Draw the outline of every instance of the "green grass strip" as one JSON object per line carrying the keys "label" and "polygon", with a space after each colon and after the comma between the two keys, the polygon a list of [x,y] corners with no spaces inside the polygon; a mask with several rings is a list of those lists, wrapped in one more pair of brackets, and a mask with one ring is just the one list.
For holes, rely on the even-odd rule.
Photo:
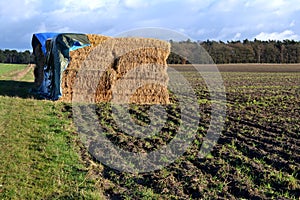
{"label": "green grass strip", "polygon": [[0,176],[0,199],[97,199],[101,198],[101,193],[95,189],[94,184],[91,180],[86,178],[87,171],[81,161],[75,142],[76,136],[72,135],[71,121],[67,119],[61,111],[62,104],[45,101],[39,101],[31,99],[12,98],[0,96]]}

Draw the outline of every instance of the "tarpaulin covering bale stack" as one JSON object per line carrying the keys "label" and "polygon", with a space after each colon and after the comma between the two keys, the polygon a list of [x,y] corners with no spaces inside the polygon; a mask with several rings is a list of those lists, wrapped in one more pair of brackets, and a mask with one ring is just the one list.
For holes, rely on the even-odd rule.
{"label": "tarpaulin covering bale stack", "polygon": [[69,55],[65,55],[69,62],[65,70],[61,66],[61,95],[59,99],[66,102],[71,102],[74,95],[82,101],[93,102],[108,102],[112,101],[118,103],[157,104],[169,104],[169,94],[167,88],[168,78],[166,61],[170,51],[170,47],[169,43],[160,40],[147,38],[112,38],[100,35],[92,35],[86,34],[90,46],[86,46],[84,42],[79,43],[84,46],[73,51],[69,51]]}
{"label": "tarpaulin covering bale stack", "polygon": [[36,65],[34,69],[35,85],[35,89],[39,89],[42,84],[44,80],[44,66],[46,65],[47,43],[48,40],[56,36],[58,34],[56,33],[38,33],[33,35],[32,40],[33,54],[34,52],[36,63]]}

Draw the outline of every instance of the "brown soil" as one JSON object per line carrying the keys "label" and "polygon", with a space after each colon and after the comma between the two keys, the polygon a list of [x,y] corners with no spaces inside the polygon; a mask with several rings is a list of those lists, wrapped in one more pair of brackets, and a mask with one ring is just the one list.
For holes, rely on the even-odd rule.
{"label": "brown soil", "polygon": [[[227,97],[227,116],[224,129],[214,149],[208,157],[199,158],[198,153],[209,125],[210,119],[210,111],[209,94],[203,80],[192,71],[178,66],[177,70],[182,72],[194,88],[199,100],[208,99],[207,103],[199,103],[201,119],[199,123],[199,130],[193,144],[187,152],[170,165],[159,170],[142,174],[134,174],[117,171],[100,163],[91,156],[85,148],[81,146],[81,155],[89,170],[90,178],[96,180],[98,186],[105,194],[108,199],[123,199],[127,198],[136,199],[148,198],[167,199],[298,199],[300,187],[299,175],[300,161],[299,139],[300,121],[299,107],[300,103],[300,97],[297,93],[300,89],[300,72],[282,72],[283,68],[273,72],[254,71],[240,72],[240,66],[235,65],[237,72],[232,73],[227,71],[222,73]],[[114,121],[111,114],[110,104],[101,103],[96,110],[99,118],[99,124],[107,133],[107,138],[116,145],[128,151],[137,152],[149,152],[169,143],[173,138],[180,123],[180,109],[176,103],[167,106],[168,120],[160,134],[148,139],[139,139],[125,134]],[[146,112],[150,107],[133,105],[130,111],[132,117],[141,123],[148,124],[149,120]],[[66,111],[71,113],[71,107]]]}

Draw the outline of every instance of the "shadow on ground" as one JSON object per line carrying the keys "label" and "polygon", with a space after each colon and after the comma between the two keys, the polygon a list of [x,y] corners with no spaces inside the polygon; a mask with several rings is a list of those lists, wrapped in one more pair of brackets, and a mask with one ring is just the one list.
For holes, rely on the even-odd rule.
{"label": "shadow on ground", "polygon": [[18,97],[23,98],[36,98],[36,96],[30,92],[34,86],[34,83],[32,82],[17,81],[11,80],[0,80],[0,96]]}

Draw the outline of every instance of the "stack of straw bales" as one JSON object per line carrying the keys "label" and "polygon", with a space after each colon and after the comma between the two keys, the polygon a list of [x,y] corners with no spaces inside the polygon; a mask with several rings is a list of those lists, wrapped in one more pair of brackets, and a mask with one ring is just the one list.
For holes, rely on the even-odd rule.
{"label": "stack of straw bales", "polygon": [[82,101],[95,102],[110,102],[112,101],[120,103],[153,104],[169,104],[169,95],[167,87],[168,82],[167,65],[166,61],[170,51],[170,47],[169,43],[159,40],[147,38],[112,38],[100,35],[87,34],[89,40],[91,45],[86,47],[75,50],[70,52],[70,62],[67,68],[62,74],[61,85],[63,94],[60,101],[68,102],[72,101],[73,96],[80,96]]}

